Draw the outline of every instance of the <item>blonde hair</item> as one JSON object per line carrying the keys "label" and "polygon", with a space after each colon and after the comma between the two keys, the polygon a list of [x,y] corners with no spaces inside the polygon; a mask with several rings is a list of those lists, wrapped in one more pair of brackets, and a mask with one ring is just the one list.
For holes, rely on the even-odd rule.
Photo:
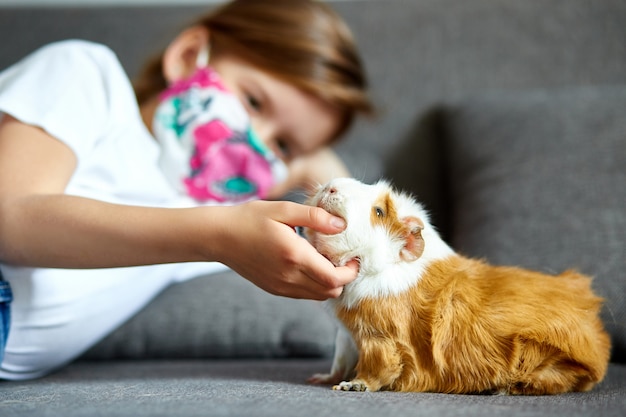
{"label": "blonde hair", "polygon": [[[211,38],[211,53],[217,53],[221,50],[226,50],[260,69],[333,106],[341,115],[342,122],[336,136],[341,134],[351,125],[356,114],[372,114],[373,107],[368,97],[366,75],[351,32],[343,20],[326,4],[313,0],[234,0],[219,7],[194,23],[208,28]],[[167,87],[162,70],[162,54],[146,66],[134,83],[137,99],[140,105]]]}

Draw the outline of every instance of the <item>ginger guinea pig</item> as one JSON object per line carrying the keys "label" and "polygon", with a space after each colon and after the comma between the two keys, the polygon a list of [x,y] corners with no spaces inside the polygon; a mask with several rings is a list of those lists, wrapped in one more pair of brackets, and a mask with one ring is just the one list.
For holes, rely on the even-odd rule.
{"label": "ginger guinea pig", "polygon": [[336,235],[326,235],[310,230],[304,231],[310,242],[336,265],[342,265],[352,259],[359,259],[360,269],[358,278],[346,286],[340,298],[325,302],[340,323],[332,367],[329,374],[315,374],[309,382],[335,384],[334,389],[350,391],[379,390],[455,393],[493,393],[537,395],[589,390],[605,376],[610,353],[610,340],[599,317],[602,300],[591,291],[591,278],[572,271],[553,276],[514,267],[495,266],[456,254],[442,239],[430,224],[424,208],[410,196],[395,191],[384,181],[369,186],[353,179],[340,178],[320,187],[307,202],[346,219],[346,230]]}

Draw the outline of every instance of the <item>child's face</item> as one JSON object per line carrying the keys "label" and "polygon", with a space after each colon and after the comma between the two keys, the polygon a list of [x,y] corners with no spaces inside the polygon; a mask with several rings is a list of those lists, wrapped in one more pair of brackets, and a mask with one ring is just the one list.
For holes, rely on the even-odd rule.
{"label": "child's face", "polygon": [[340,121],[338,113],[333,107],[285,82],[262,71],[231,55],[225,54],[211,58],[210,64],[219,74],[225,86],[241,100],[250,116],[253,129],[257,134],[275,153],[286,161],[312,152],[329,143],[338,129]]}

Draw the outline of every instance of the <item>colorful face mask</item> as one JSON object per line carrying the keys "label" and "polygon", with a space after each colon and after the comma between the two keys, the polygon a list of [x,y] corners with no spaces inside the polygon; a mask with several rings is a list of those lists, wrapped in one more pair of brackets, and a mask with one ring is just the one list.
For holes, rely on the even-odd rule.
{"label": "colorful face mask", "polygon": [[199,201],[238,202],[265,197],[272,186],[286,179],[287,167],[253,132],[247,112],[237,97],[225,88],[217,73],[209,67],[201,67],[190,78],[174,83],[161,96],[153,123],[153,131],[162,148],[160,162],[161,168],[177,189]]}

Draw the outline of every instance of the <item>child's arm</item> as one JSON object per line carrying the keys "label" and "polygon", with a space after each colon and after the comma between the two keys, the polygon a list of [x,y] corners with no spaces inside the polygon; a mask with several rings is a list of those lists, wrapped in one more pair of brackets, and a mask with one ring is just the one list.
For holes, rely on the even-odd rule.
{"label": "child's arm", "polygon": [[342,286],[356,277],[355,267],[336,268],[293,231],[291,226],[307,226],[335,233],[342,229],[331,224],[334,217],[322,210],[285,202],[255,202],[235,207],[206,207],[186,209],[169,209],[126,206],[62,194],[76,166],[76,160],[71,149],[42,130],[5,116],[0,123],[0,258],[4,263],[33,266],[72,268],[112,267],[190,261],[221,261],[269,292],[288,296],[320,299],[339,296]]}

